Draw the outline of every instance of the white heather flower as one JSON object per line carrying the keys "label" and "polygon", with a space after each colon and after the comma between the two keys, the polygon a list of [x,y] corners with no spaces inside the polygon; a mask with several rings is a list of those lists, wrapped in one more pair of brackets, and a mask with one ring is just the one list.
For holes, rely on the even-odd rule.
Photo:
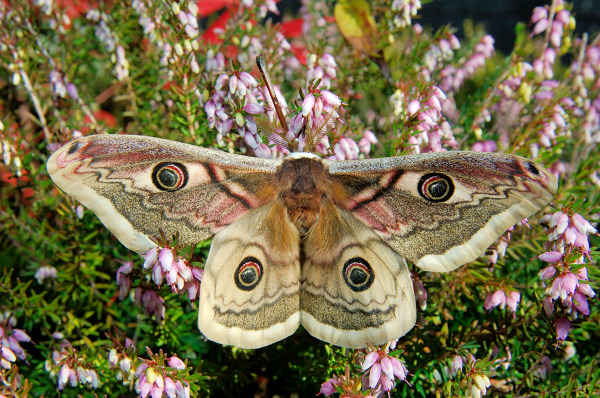
{"label": "white heather flower", "polygon": [[55,279],[57,276],[57,269],[51,266],[41,266],[36,272],[34,277],[36,278],[39,284],[41,284],[42,283],[44,279],[50,278]]}

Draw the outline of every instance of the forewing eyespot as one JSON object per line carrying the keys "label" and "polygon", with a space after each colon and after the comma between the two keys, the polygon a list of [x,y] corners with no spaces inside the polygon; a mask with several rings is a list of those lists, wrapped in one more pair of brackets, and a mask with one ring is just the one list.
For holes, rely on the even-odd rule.
{"label": "forewing eyespot", "polygon": [[372,284],[374,280],[374,274],[372,269],[368,262],[361,258],[357,257],[348,260],[344,265],[342,271],[343,277],[345,282],[350,289],[356,292],[360,292],[369,288]]}
{"label": "forewing eyespot", "polygon": [[260,283],[263,273],[263,268],[260,261],[254,257],[245,257],[235,271],[234,278],[234,282],[239,289],[246,291],[251,291]]}
{"label": "forewing eyespot", "polygon": [[183,188],[187,184],[188,176],[185,166],[179,163],[164,162],[155,166],[152,173],[152,180],[155,186],[160,190],[173,192]]}
{"label": "forewing eyespot", "polygon": [[75,142],[70,145],[67,151],[66,150],[67,155],[70,155],[74,153],[82,147],[84,145],[80,142]]}
{"label": "forewing eyespot", "polygon": [[443,202],[449,200],[452,196],[454,192],[454,185],[450,177],[443,174],[435,173],[429,173],[421,177],[417,188],[420,196],[429,201],[434,202]]}
{"label": "forewing eyespot", "polygon": [[530,172],[534,175],[538,176],[540,173],[540,172],[534,163],[530,162],[527,162],[527,167]]}

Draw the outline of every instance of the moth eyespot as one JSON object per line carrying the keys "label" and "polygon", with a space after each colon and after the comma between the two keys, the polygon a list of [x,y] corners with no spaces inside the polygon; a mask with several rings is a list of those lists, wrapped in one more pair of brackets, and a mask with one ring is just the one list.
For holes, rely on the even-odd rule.
{"label": "moth eyespot", "polygon": [[236,270],[234,276],[234,280],[237,287],[242,290],[247,291],[253,290],[261,281],[263,273],[263,268],[261,262],[257,259],[253,257],[245,257]]}
{"label": "moth eyespot", "polygon": [[70,155],[74,153],[78,150],[80,149],[83,144],[79,142],[77,142],[72,144],[71,144],[67,151],[66,150],[67,155]]}
{"label": "moth eyespot", "polygon": [[432,202],[444,202],[451,198],[454,192],[454,186],[452,180],[446,175],[434,173],[429,173],[422,176],[418,184],[418,193],[425,199]]}
{"label": "moth eyespot", "polygon": [[344,280],[350,289],[356,292],[360,292],[369,288],[372,284],[374,280],[374,274],[371,267],[367,261],[361,258],[357,257],[349,260],[345,263],[342,272]]}
{"label": "moth eyespot", "polygon": [[182,188],[186,185],[188,178],[187,170],[182,164],[178,163],[163,162],[155,166],[152,173],[152,181],[157,188],[164,191],[176,191]]}
{"label": "moth eyespot", "polygon": [[534,163],[528,161],[526,166],[529,171],[534,175],[536,175],[536,176],[540,174],[540,172]]}

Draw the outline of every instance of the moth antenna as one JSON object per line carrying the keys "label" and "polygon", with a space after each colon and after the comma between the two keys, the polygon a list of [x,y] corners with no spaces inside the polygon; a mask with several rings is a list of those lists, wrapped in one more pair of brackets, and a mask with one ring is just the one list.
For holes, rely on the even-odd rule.
{"label": "moth antenna", "polygon": [[286,137],[286,133],[279,127],[267,119],[262,117],[255,117],[255,121],[260,130],[271,133],[266,137],[277,144],[289,149],[291,144]]}
{"label": "moth antenna", "polygon": [[[307,136],[307,146],[308,150],[312,151],[317,144],[322,138],[335,128],[335,118],[332,117],[338,106],[329,112],[322,124],[315,129],[316,133],[311,131]],[[307,124],[309,123],[307,120]]]}
{"label": "moth antenna", "polygon": [[257,56],[256,61],[259,71],[260,72],[268,92],[271,98],[280,123],[284,131],[289,131],[289,129],[283,114],[282,110],[272,86],[268,74],[265,63],[265,59],[261,56]]}

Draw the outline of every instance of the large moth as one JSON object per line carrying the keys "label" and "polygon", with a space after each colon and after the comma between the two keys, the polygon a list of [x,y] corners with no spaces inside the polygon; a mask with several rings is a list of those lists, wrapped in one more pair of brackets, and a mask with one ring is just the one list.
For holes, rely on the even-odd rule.
{"label": "large moth", "polygon": [[283,339],[302,325],[312,336],[337,345],[354,348],[383,343],[406,334],[415,324],[416,312],[414,295],[407,260],[424,270],[445,272],[475,259],[509,227],[543,208],[553,198],[558,181],[540,166],[519,156],[492,153],[450,152],[365,160],[330,161],[308,153],[294,153],[279,161],[230,154],[163,139],[125,135],[100,135],[85,137],[64,146],[51,156],[46,167],[55,183],[95,213],[126,247],[141,254],[155,246],[150,237],[178,235],[181,245],[191,245],[214,236],[206,263],[199,304],[198,327],[208,339],[245,348],[259,348]]}

